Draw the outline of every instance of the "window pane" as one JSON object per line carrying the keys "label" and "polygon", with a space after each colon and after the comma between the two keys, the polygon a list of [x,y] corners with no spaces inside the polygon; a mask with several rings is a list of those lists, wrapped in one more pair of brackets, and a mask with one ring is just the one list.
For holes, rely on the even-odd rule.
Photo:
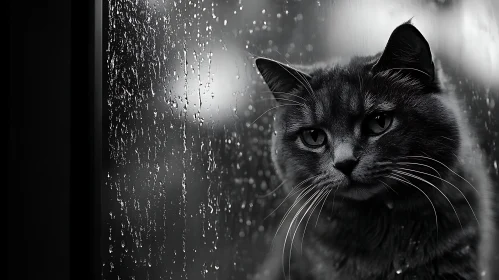
{"label": "window pane", "polygon": [[[442,1],[356,1],[185,0],[165,1],[122,1],[110,0],[105,3],[107,7],[107,40],[106,52],[107,80],[104,106],[105,160],[104,185],[102,190],[103,252],[103,279],[245,279],[253,274],[269,251],[273,235],[281,217],[274,212],[284,197],[280,191],[272,192],[281,184],[272,167],[270,141],[273,131],[272,122],[276,104],[254,65],[254,58],[260,55],[291,64],[308,64],[338,60],[354,55],[372,55],[382,50],[393,28],[415,15],[413,22],[427,37],[445,69],[455,77],[473,124],[483,136],[480,145],[485,150],[493,178],[497,183],[499,158],[496,146],[499,128],[497,117],[499,64],[499,44],[497,24],[487,5],[449,7]],[[481,22],[474,21],[478,13]],[[461,32],[450,32],[458,27]]]}

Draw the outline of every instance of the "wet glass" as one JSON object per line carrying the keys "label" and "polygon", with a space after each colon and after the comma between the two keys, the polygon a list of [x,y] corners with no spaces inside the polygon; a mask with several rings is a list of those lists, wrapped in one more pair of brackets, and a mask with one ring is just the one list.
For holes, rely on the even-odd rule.
{"label": "wet glass", "polygon": [[496,6],[486,1],[466,1],[451,5],[448,1],[333,1],[207,0],[143,1],[105,1],[106,40],[105,44],[106,83],[103,103],[104,151],[104,173],[102,192],[102,279],[248,279],[269,251],[274,228],[279,217],[273,212],[283,197],[277,188],[280,183],[272,166],[270,143],[275,102],[254,66],[254,58],[261,55],[289,64],[308,64],[331,61],[354,55],[372,55],[382,50],[392,29],[413,17],[413,22],[426,37],[445,71],[454,77],[474,127],[482,135],[480,145],[486,152],[490,173],[497,187],[499,157],[497,152],[499,85],[499,36]]}

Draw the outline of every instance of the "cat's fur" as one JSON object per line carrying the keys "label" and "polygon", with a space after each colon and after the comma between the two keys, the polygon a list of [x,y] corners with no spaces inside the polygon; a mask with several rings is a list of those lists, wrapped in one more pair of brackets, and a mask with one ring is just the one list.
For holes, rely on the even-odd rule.
{"label": "cat's fur", "polygon": [[[358,57],[343,65],[333,65],[312,70],[299,70],[265,58],[256,59],[256,65],[278,102],[275,115],[272,158],[279,177],[284,181],[285,194],[300,201],[290,211],[274,240],[274,247],[255,279],[330,279],[338,280],[371,279],[487,279],[487,263],[493,244],[488,232],[491,228],[490,197],[490,186],[480,154],[452,88],[439,69],[435,68],[428,43],[419,31],[408,21],[394,30],[383,53],[370,57]],[[366,123],[371,113],[377,111],[392,111],[393,120],[388,129],[379,135],[367,135]],[[307,148],[301,141],[300,133],[309,128],[322,129],[326,134],[326,144],[318,149]],[[346,159],[355,160],[351,173],[339,171],[340,164]],[[308,224],[301,245],[304,224]]]}

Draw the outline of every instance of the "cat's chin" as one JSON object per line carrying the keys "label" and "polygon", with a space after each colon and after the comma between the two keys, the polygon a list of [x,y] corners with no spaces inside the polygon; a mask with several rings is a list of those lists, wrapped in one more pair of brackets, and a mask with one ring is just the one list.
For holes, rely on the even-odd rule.
{"label": "cat's chin", "polygon": [[361,201],[370,199],[375,196],[387,190],[385,188],[383,185],[371,185],[360,183],[353,182],[347,186],[343,186],[339,188],[336,195],[342,197],[349,199]]}

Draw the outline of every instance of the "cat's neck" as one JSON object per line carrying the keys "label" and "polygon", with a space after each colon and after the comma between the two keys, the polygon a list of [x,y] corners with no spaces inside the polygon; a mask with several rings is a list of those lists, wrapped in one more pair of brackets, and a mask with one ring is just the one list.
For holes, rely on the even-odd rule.
{"label": "cat's neck", "polygon": [[461,214],[462,227],[457,223],[453,212],[446,209],[436,208],[437,220],[432,209],[421,208],[417,209],[398,208],[396,205],[388,206],[381,199],[376,202],[364,203],[363,207],[350,202],[340,202],[341,207],[321,217],[317,226],[307,228],[307,233],[303,247],[306,248],[308,258],[312,260],[311,265],[315,263],[335,263],[343,267],[354,266],[357,273],[374,273],[373,269],[377,269],[379,273],[397,265],[397,261],[402,259],[412,263],[410,265],[425,265],[425,261],[434,257],[432,254],[446,246],[455,246],[449,243],[454,240],[461,240],[463,236],[476,236],[477,229],[476,224],[471,222],[472,216],[466,213],[470,210],[462,203],[455,203],[456,211]]}
{"label": "cat's neck", "polygon": [[[388,192],[383,193],[368,201],[352,201],[336,197],[334,202],[328,202],[320,214],[319,222],[313,231],[315,235],[326,237],[323,241],[328,242],[351,240],[362,248],[369,248],[376,249],[382,242],[391,240],[387,236],[387,231],[394,232],[414,231],[416,229],[427,235],[439,233],[441,238],[450,232],[470,226],[476,226],[475,212],[478,208],[478,199],[476,191],[465,181],[460,177],[461,169],[457,167],[456,174],[431,181],[439,190],[426,188],[427,197],[418,192],[408,194]],[[408,197],[399,197],[406,194]]]}

